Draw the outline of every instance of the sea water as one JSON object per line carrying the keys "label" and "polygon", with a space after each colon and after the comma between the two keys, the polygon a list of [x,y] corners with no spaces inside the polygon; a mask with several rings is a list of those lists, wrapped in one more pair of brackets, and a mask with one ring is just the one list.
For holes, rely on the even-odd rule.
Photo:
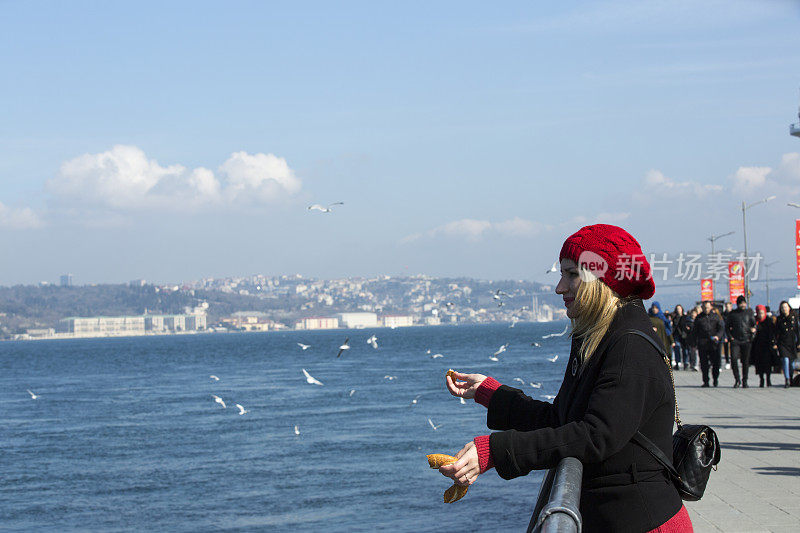
{"label": "sea water", "polygon": [[[505,482],[492,470],[480,476],[461,501],[444,505],[442,495],[452,482],[427,466],[426,453],[456,453],[476,435],[487,434],[485,408],[470,400],[465,405],[447,392],[443,379],[447,369],[487,374],[538,399],[557,393],[569,352],[569,335],[541,339],[545,334],[562,332],[566,322],[505,324],[295,332],[210,334],[0,343],[0,529],[7,531],[408,531],[520,530],[526,528],[542,476],[540,472]],[[505,343],[509,346],[496,363],[488,358]],[[351,349],[336,357],[339,345],[349,336]],[[325,385],[307,384],[303,368]],[[539,389],[512,380],[516,377],[543,384]],[[375,333],[378,349],[365,343]],[[221,397],[228,407],[215,403],[212,394]],[[239,416],[236,402],[249,412]],[[305,352],[296,343],[311,344]],[[560,354],[555,364],[547,359]]]}

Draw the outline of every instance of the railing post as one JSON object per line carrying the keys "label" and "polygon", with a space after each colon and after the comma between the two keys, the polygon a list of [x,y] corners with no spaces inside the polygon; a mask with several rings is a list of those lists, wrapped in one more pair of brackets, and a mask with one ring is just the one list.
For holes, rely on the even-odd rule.
{"label": "railing post", "polygon": [[561,460],[557,466],[549,471],[542,483],[534,512],[528,527],[528,533],[580,533],[582,526],[582,520],[579,510],[583,468],[581,462],[574,458],[566,458]]}

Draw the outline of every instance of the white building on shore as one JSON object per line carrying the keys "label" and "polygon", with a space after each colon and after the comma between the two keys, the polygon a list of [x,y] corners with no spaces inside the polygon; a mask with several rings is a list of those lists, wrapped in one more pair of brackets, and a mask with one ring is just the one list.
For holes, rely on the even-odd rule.
{"label": "white building on shore", "polygon": [[376,313],[366,312],[354,312],[350,313],[340,313],[336,315],[341,325],[346,328],[370,328],[379,327],[378,321]]}

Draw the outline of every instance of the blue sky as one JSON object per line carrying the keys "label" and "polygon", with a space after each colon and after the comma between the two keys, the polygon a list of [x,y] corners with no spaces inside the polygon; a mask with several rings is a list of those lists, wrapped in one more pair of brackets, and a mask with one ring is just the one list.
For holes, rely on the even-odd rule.
{"label": "blue sky", "polygon": [[[748,212],[748,246],[779,262],[770,272],[776,278],[794,274],[793,221],[800,213],[785,202],[800,202],[800,139],[788,136],[788,123],[797,122],[800,81],[800,2],[775,0],[713,1],[512,2],[494,6],[479,2],[394,3],[12,2],[0,2],[0,157],[0,284],[33,283],[71,271],[78,283],[126,281],[135,278],[166,282],[230,275],[299,273],[318,277],[419,273],[542,280],[565,237],[587,222],[604,221],[624,226],[651,252],[709,251],[708,235],[737,231],[719,245],[741,248],[741,202],[776,194],[778,200]],[[346,202],[331,214],[306,211],[308,204]]]}

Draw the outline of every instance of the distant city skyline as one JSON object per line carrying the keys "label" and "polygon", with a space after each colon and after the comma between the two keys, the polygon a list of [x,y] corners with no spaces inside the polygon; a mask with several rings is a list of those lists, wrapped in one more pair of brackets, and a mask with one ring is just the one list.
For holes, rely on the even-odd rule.
{"label": "distant city skyline", "polygon": [[[138,277],[165,283],[238,275],[295,273],[325,279],[386,274],[551,281],[546,274],[566,236],[588,222],[620,224],[637,237],[646,253],[710,252],[709,236],[735,232],[716,243],[717,250],[743,248],[741,204],[776,195],[777,199],[747,211],[748,252],[763,254],[773,279],[795,276],[794,223],[800,212],[786,203],[800,201],[800,139],[788,135],[800,102],[800,4],[792,1],[686,1],[645,3],[623,0],[549,5],[513,2],[496,9],[476,2],[388,5],[368,3],[227,6],[205,2],[137,3],[4,4],[0,35],[0,97],[9,104],[0,123],[0,286],[54,282],[69,272],[77,283],[124,283]],[[330,213],[307,210],[307,206],[345,202]]]}

